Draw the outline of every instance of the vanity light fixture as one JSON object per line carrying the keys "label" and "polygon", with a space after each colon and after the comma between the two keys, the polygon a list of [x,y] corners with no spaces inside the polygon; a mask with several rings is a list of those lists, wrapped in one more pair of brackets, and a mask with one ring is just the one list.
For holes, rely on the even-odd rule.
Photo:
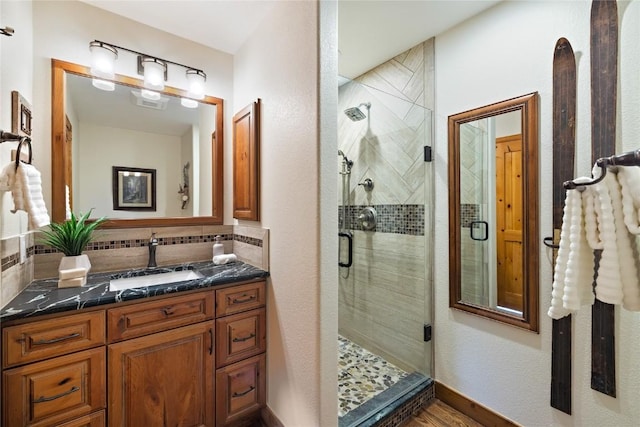
{"label": "vanity light fixture", "polygon": [[92,58],[91,73],[96,77],[92,81],[92,85],[99,89],[107,91],[113,91],[115,88],[115,84],[105,79],[113,79],[115,76],[115,61],[117,58],[117,50],[111,46],[110,46],[98,41],[90,42],[90,49]]}
{"label": "vanity light fixture", "polygon": [[181,105],[187,108],[197,108],[199,103],[195,100],[187,98],[181,98]]}
{"label": "vanity light fixture", "polygon": [[186,76],[188,84],[188,96],[195,99],[204,99],[204,84],[206,80],[206,74],[200,70],[192,69],[188,69],[186,72]]}
{"label": "vanity light fixture", "polygon": [[163,90],[164,88],[165,74],[167,70],[167,65],[164,61],[151,57],[143,57],[141,60],[143,70],[144,82],[145,87],[151,90]]}
{"label": "vanity light fixture", "polygon": [[160,100],[161,96],[162,95],[158,92],[146,89],[141,89],[140,94],[142,97],[146,99],[155,101]]}
{"label": "vanity light fixture", "polygon": [[137,72],[144,77],[144,85],[147,90],[142,90],[141,96],[151,100],[160,100],[160,93],[153,91],[162,91],[167,77],[169,64],[186,69],[185,75],[187,83],[186,98],[181,98],[181,104],[188,108],[198,108],[197,100],[203,99],[205,95],[206,74],[201,70],[168,60],[159,58],[143,53],[119,46],[96,40],[89,43],[92,56],[92,62],[91,73],[97,78],[93,80],[93,85],[100,89],[110,91],[114,90],[114,82],[109,80],[115,79],[115,60],[117,59],[119,49],[137,55]]}

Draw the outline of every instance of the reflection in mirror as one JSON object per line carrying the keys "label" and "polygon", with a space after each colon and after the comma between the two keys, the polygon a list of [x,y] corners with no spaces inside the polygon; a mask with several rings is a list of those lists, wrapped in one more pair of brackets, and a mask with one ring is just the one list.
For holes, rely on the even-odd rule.
{"label": "reflection in mirror", "polygon": [[[115,91],[105,91],[94,88],[88,68],[53,59],[52,137],[52,214],[54,222],[64,220],[68,208],[78,213],[93,209],[92,217],[106,216],[112,220],[108,224],[113,227],[170,225],[222,224],[222,131],[223,103],[221,99],[207,96],[192,109],[181,105],[182,90],[167,87],[157,101],[141,97],[142,81],[122,76],[116,76]],[[155,170],[156,181],[155,192],[144,193],[154,197],[155,210],[125,209],[113,205],[112,167]]]}
{"label": "reflection in mirror", "polygon": [[532,330],[537,331],[538,303],[537,190],[537,119],[536,94],[532,94],[455,115],[449,117],[450,244],[450,306]]}

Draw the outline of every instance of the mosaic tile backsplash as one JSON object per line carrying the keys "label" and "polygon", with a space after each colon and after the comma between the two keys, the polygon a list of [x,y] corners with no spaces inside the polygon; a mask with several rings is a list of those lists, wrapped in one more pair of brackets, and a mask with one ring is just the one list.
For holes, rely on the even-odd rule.
{"label": "mosaic tile backsplash", "polygon": [[[213,243],[216,236],[220,236],[222,241],[236,241],[245,243],[260,247],[262,246],[262,241],[258,239],[234,234],[211,234],[207,235],[182,236],[172,237],[162,237],[158,238],[158,246],[198,243]],[[149,241],[148,239],[133,239],[129,240],[93,241],[87,247],[87,251],[127,248],[146,247]],[[35,245],[35,254],[45,254],[59,252],[56,250],[44,245]]]}
{"label": "mosaic tile backsplash", "polygon": [[[367,205],[373,207],[376,211],[377,215],[376,232],[400,234],[423,236],[425,232],[425,209],[424,205],[406,205],[397,204],[393,205]],[[366,205],[357,205],[346,207],[347,228],[353,230],[363,230],[357,218]],[[339,205],[339,224],[343,223],[342,213],[343,208]]]}

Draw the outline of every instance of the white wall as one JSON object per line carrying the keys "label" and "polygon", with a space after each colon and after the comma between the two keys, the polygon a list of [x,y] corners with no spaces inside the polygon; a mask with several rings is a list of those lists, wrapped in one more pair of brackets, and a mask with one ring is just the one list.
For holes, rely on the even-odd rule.
{"label": "white wall", "polygon": [[[8,26],[14,28],[15,32],[12,37],[0,36],[0,101],[0,130],[11,132],[12,114],[12,104],[11,91],[17,91],[28,101],[33,104],[32,76],[33,55],[32,2],[12,2],[2,1],[2,6],[0,18],[0,27]],[[27,218],[26,213],[20,212],[13,214],[8,211],[14,207],[10,192],[1,192],[0,197],[0,237],[11,237],[25,232],[27,228]],[[11,150],[16,150],[17,142],[7,142],[0,145],[0,169],[11,161]],[[34,150],[33,164],[40,168],[41,164],[48,162],[48,158]],[[40,135],[36,130],[32,137],[36,138]],[[39,113],[33,110],[32,115],[36,118]]]}
{"label": "white wall", "polygon": [[[306,2],[280,2],[235,56],[234,65],[235,77],[233,110],[238,111],[258,97],[262,99],[261,132],[261,225],[270,229],[270,286],[268,290],[268,381],[267,404],[285,426],[335,425],[337,410],[336,356],[337,326],[328,326],[329,333],[321,335],[321,243],[320,232],[325,221],[329,221],[332,236],[336,234],[337,220],[335,155],[337,148],[335,137],[323,149],[332,149],[331,163],[332,173],[320,184],[319,178],[320,170],[319,120],[318,3]],[[332,260],[333,278],[322,282],[322,292],[334,293],[337,280],[337,242],[326,250]],[[335,105],[337,94],[336,73],[333,69],[333,128],[335,133]],[[320,220],[321,195],[328,187],[329,197],[322,196],[322,200],[332,199],[331,206],[323,207]],[[324,357],[332,362],[321,373]],[[336,32],[327,34],[330,45]],[[334,386],[321,390],[321,384]]]}
{"label": "white wall", "polygon": [[[94,209],[94,216],[105,216],[113,218],[175,217],[181,215],[181,205],[180,196],[177,191],[182,182],[181,137],[97,125],[81,121],[74,132],[74,140],[79,142],[79,155],[76,160],[79,175],[83,177],[74,188],[74,211],[86,212],[90,209]],[[156,169],[156,211],[135,211],[113,210],[112,189],[112,166]]]}
{"label": "white wall", "polygon": [[[90,65],[89,42],[96,39],[202,69],[207,73],[206,94],[223,98],[226,106],[224,125],[226,130],[231,130],[233,90],[233,56],[186,40],[77,1],[33,1],[33,89],[34,119],[38,137],[35,141],[34,150],[40,160],[38,166],[43,174],[44,195],[48,208],[51,200],[50,178],[51,174],[50,156],[51,110],[50,100],[51,86],[51,57],[84,65]],[[137,77],[135,56],[122,51],[116,64],[116,73]],[[170,86],[185,87],[184,72],[170,67],[166,84]],[[226,151],[230,151],[231,132],[227,131],[224,138]],[[231,218],[231,207],[227,205],[225,218]],[[166,185],[177,188],[177,183],[174,179]],[[225,186],[225,191],[231,191],[231,186]]]}
{"label": "white wall", "polygon": [[[640,342],[637,338],[640,315],[616,308],[616,356],[618,399],[613,399],[590,389],[590,309],[583,309],[574,317],[573,372],[573,417],[550,407],[551,320],[547,316],[551,287],[551,253],[540,244],[540,334],[533,334],[448,308],[448,264],[435,264],[435,379],[525,426],[616,426],[637,425],[640,415],[637,397],[640,391]],[[552,152],[552,64],[554,46],[558,38],[565,37],[571,42],[577,58],[578,100],[576,137],[578,162],[575,175],[586,175],[590,170],[590,92],[589,37],[590,1],[506,1],[436,38],[436,181],[436,200],[446,200],[448,192],[447,179],[447,117],[452,114],[535,91],[540,95],[539,121],[540,185],[540,239],[551,234],[552,204],[551,176]],[[640,66],[640,1],[626,2],[618,1],[620,28],[617,152],[640,148],[640,95],[638,73]],[[435,247],[448,247],[448,209],[446,204],[436,205]]]}

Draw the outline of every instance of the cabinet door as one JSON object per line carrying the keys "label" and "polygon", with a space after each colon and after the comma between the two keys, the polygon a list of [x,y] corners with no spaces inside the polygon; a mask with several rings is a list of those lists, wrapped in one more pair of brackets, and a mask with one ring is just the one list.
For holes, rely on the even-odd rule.
{"label": "cabinet door", "polygon": [[62,422],[84,416],[105,407],[105,358],[104,347],[102,347],[55,358],[3,371],[3,394],[4,422],[6,426],[47,426],[58,425]]}
{"label": "cabinet door", "polygon": [[233,120],[233,218],[251,220],[259,220],[259,173],[260,98],[234,115]]}
{"label": "cabinet door", "polygon": [[109,413],[108,422],[111,427],[168,426],[190,427],[195,426],[212,426],[214,422],[214,324],[212,320],[114,344],[108,346],[109,390]]}

